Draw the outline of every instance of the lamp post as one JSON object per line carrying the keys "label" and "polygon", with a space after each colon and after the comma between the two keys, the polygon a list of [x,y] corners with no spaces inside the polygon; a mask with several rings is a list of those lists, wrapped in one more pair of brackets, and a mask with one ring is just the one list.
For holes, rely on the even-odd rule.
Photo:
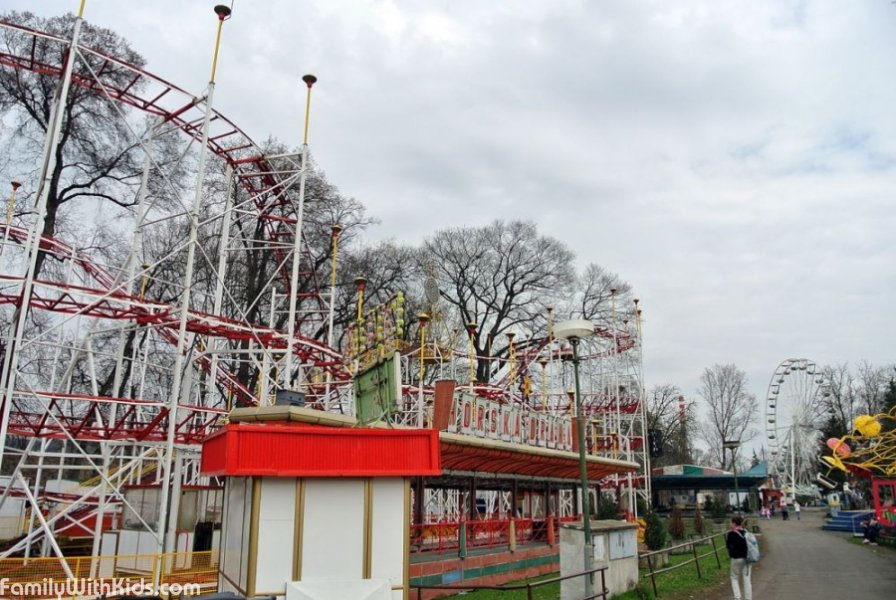
{"label": "lamp post", "polygon": [[736,501],[736,510],[739,512],[741,508],[739,496],[739,490],[737,476],[736,455],[736,451],[740,444],[740,440],[725,440],[722,447],[731,451],[735,491]]}
{"label": "lamp post", "polygon": [[[553,333],[555,337],[568,340],[572,346],[573,354],[573,364],[575,383],[576,428],[581,484],[584,539],[584,569],[587,573],[593,569],[593,544],[590,520],[590,509],[585,439],[585,421],[580,390],[578,346],[581,340],[594,335],[594,326],[592,322],[587,320],[570,320],[555,325]],[[589,598],[593,596],[591,573],[585,576],[585,596]]]}

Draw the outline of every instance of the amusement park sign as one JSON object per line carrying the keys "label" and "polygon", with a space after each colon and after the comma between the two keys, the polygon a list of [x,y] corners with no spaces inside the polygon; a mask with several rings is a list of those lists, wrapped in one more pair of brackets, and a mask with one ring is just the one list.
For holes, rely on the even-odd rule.
{"label": "amusement park sign", "polygon": [[571,451],[573,449],[571,421],[566,417],[542,413],[463,393],[456,393],[451,404],[448,427],[449,432],[554,449]]}

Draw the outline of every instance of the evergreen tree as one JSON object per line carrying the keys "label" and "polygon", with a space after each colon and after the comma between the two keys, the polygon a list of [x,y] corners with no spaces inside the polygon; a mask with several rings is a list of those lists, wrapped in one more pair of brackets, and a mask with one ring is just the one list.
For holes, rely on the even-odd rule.
{"label": "evergreen tree", "polygon": [[665,525],[663,521],[655,511],[651,511],[645,516],[646,526],[644,540],[648,550],[654,551],[664,548],[666,544],[667,533]]}

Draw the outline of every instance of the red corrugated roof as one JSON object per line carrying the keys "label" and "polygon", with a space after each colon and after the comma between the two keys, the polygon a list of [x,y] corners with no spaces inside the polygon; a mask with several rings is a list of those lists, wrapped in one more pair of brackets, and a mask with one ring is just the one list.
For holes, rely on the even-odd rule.
{"label": "red corrugated roof", "polygon": [[311,426],[298,423],[271,422],[262,424],[233,423],[204,440],[200,471],[205,475],[228,476],[322,477],[362,477],[433,476],[441,474],[437,433],[431,430],[408,429],[337,428],[322,426]]}
{"label": "red corrugated roof", "polygon": [[[440,451],[442,468],[448,471],[463,471],[496,474],[557,478],[575,480],[580,479],[580,468],[579,457],[577,453],[483,439],[443,432],[440,437]],[[596,481],[612,474],[633,471],[638,467],[635,463],[592,456],[587,456],[586,462],[589,481]]]}

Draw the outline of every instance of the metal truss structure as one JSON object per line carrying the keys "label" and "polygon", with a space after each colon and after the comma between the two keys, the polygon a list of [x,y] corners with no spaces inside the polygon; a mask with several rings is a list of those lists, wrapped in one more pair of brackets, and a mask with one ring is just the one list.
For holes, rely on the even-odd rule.
{"label": "metal truss structure", "polygon": [[[595,325],[595,336],[581,340],[580,359],[581,363],[583,408],[591,425],[585,432],[588,453],[635,462],[640,466],[637,473],[623,475],[613,474],[600,483],[600,487],[615,498],[630,517],[638,517],[638,498],[648,507],[651,501],[649,448],[646,442],[646,399],[643,378],[641,311],[638,300],[629,313],[634,315],[634,322],[617,318],[614,293],[612,314],[609,323]],[[540,337],[531,337],[515,345],[511,334],[511,351],[507,359],[494,359],[497,375],[487,384],[466,379],[470,364],[482,359],[470,354],[468,349],[437,343],[425,338],[421,347],[405,349],[402,371],[404,375],[403,396],[405,410],[391,416],[395,423],[413,426],[428,426],[434,390],[427,382],[445,378],[457,380],[461,389],[479,397],[518,407],[528,413],[572,417],[574,412],[572,349],[569,345],[553,337],[549,318],[548,333]],[[555,510],[558,517],[574,516],[578,504],[571,496],[569,490],[560,490]],[[440,502],[444,492],[435,489],[427,500]],[[494,498],[481,492],[488,502],[494,503]]]}
{"label": "metal truss structure", "polygon": [[[307,138],[299,153],[269,153],[213,107],[214,73],[204,93],[196,96],[142,69],[79,44],[82,17],[77,17],[71,40],[2,22],[3,34],[19,41],[0,51],[0,67],[59,79],[36,195],[36,212],[3,223],[0,262],[0,307],[11,324],[4,343],[0,456],[15,457],[15,467],[1,498],[27,497],[32,507],[28,535],[0,552],[2,557],[44,541],[43,552],[60,552],[53,533],[65,525],[88,524],[99,534],[106,514],[127,504],[121,487],[128,483],[169,482],[176,487],[198,481],[198,442],[218,426],[231,407],[269,404],[278,390],[303,389],[313,402],[342,409],[339,389],[350,379],[339,354],[326,341],[332,295],[322,293],[313,265],[329,247],[313,248],[302,231],[308,162]],[[130,226],[118,232],[131,243],[124,251],[98,258],[61,239],[42,236],[48,191],[45,182],[52,168],[70,86],[78,86],[106,99],[143,153],[144,167]],[[172,182],[154,154],[154,141],[177,136],[185,149],[180,157],[197,174],[193,188],[186,191]],[[94,472],[93,484],[63,497],[46,492],[46,478],[85,468]],[[161,519],[144,525],[157,537],[159,551],[171,544],[168,513],[177,509],[163,503]],[[44,508],[66,501],[47,523],[39,516]],[[38,253],[53,267],[34,273]],[[218,11],[218,43],[229,11]],[[252,276],[258,279],[251,290],[239,282]],[[119,223],[126,214],[109,215],[109,223]],[[54,56],[59,62],[44,62],[35,56]],[[48,45],[52,52],[34,52]],[[257,267],[263,259],[272,267]]]}

